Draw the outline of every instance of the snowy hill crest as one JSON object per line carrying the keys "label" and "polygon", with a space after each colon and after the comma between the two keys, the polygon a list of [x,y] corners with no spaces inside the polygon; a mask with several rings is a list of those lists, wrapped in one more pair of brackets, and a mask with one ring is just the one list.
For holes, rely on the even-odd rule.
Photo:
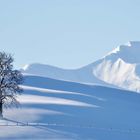
{"label": "snowy hill crest", "polygon": [[101,59],[93,63],[79,69],[71,70],[67,70],[47,65],[37,64],[37,63],[29,65],[26,65],[22,70],[23,73],[47,77],[55,79],[78,82],[82,83],[95,84],[99,84],[109,86],[117,86],[122,88],[140,92],[140,64],[139,66],[140,60],[140,54],[139,56],[140,50],[140,42],[138,41],[131,41],[126,44],[122,45],[121,45],[116,48]]}

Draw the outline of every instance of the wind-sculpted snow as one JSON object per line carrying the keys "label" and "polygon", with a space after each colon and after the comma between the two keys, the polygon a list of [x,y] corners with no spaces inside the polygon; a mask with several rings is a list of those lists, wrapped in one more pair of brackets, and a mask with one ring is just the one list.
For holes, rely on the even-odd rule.
{"label": "wind-sculpted snow", "polygon": [[[20,140],[24,139],[45,140],[111,140],[140,140],[140,94],[131,91],[140,92],[140,59],[139,55],[140,49],[140,42],[128,42],[130,43],[118,47],[107,55],[99,60],[84,67],[74,70],[67,70],[51,66],[39,64],[35,64],[27,65],[21,70],[24,75],[24,84],[20,86],[24,89],[24,93],[18,98],[22,106],[18,109],[7,109],[4,113],[5,118],[0,121],[1,132],[0,133],[0,139],[5,140],[9,140],[13,139]],[[123,88],[127,90],[113,88],[115,87]]]}
{"label": "wind-sculpted snow", "polygon": [[139,65],[140,61],[140,54],[139,56],[140,48],[140,42],[129,42],[128,44],[120,46],[116,49],[103,58],[100,62],[100,63],[95,66],[93,70],[94,72],[94,76],[97,77],[105,82],[109,83],[113,85],[119,86],[119,87],[134,91],[140,92],[140,69]]}
{"label": "wind-sculpted snow", "polygon": [[107,139],[108,140],[126,140],[140,140],[140,124],[139,126],[140,119],[140,95],[136,93],[123,90],[96,85],[87,85],[79,83],[65,81],[52,79],[44,77],[34,76],[28,76],[23,77],[25,78],[24,84],[22,86],[24,92],[18,99],[21,103],[21,107],[18,109],[7,109],[4,113],[5,119],[0,121],[1,132],[0,133],[0,139],[5,140],[20,140],[25,139],[46,140],[86,140],[90,139],[103,140]]}
{"label": "wind-sculpted snow", "polygon": [[25,74],[23,75],[33,75],[45,77],[50,78],[61,80],[77,82],[82,83],[90,83],[95,84],[93,83],[105,85],[107,86],[111,86],[110,85],[106,83],[101,80],[100,80],[94,76],[93,75],[92,70],[93,69],[89,68],[83,70],[79,69],[73,70],[63,69],[47,65],[35,63],[36,64],[33,64],[25,66],[26,67],[20,70]]}
{"label": "wind-sculpted snow", "polygon": [[139,56],[140,48],[140,42],[132,41],[124,45],[121,45],[109,53],[104,57],[93,63],[81,68],[73,70],[68,70],[55,67],[47,65],[40,64],[34,63],[36,64],[26,65],[21,71],[25,74],[32,75],[36,75],[61,80],[77,82],[81,83],[90,84],[92,85],[97,84],[110,87],[116,87],[123,88],[129,90],[140,92],[140,69],[139,65],[140,61],[140,54]]}

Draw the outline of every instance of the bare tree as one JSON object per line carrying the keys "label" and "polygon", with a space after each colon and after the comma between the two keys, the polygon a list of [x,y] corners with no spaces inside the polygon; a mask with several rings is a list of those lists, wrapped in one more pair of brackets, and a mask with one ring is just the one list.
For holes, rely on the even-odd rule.
{"label": "bare tree", "polygon": [[0,117],[3,117],[3,107],[10,107],[14,105],[16,106],[18,105],[17,96],[19,94],[22,92],[22,88],[19,86],[23,81],[23,77],[20,71],[16,70],[13,70],[13,56],[12,58],[11,54],[8,54],[4,52],[0,52]]}

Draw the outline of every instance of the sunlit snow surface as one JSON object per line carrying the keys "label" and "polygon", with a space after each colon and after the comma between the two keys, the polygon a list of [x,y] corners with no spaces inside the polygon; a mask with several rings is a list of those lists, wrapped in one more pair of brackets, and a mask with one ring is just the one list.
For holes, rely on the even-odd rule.
{"label": "sunlit snow surface", "polygon": [[[21,104],[18,109],[15,108],[4,110],[4,119],[0,121],[0,140],[51,140],[140,140],[140,94],[126,90],[129,90],[140,92],[140,42],[132,41],[118,47],[99,60],[84,67],[74,70],[67,70],[47,65],[39,64],[28,64],[21,70],[24,74],[25,83],[21,85],[25,92],[21,96],[17,97]],[[114,87],[124,88],[125,90],[116,89]]]}
{"label": "sunlit snow surface", "polygon": [[42,76],[57,79],[68,81],[72,81],[82,83],[94,84],[98,84],[110,87],[117,87],[129,90],[134,91],[140,92],[140,54],[139,56],[140,50],[140,42],[136,41],[131,41],[127,43],[128,44],[118,46],[118,47],[109,53],[99,60],[93,63],[81,68],[74,70],[67,70],[47,65],[40,64],[34,63],[35,64],[26,65],[21,71],[24,73],[29,73],[27,74]]}
{"label": "sunlit snow surface", "polygon": [[139,140],[140,138],[140,95],[136,93],[132,92],[99,86],[94,85],[94,86],[71,82],[56,80],[43,77],[35,76],[29,76],[25,75],[25,83],[21,86],[24,88],[24,92],[18,99],[21,103],[20,108],[16,109],[9,109],[5,110],[4,115],[4,119],[0,121],[0,139],[5,140],[23,140],[27,139],[34,140]]}

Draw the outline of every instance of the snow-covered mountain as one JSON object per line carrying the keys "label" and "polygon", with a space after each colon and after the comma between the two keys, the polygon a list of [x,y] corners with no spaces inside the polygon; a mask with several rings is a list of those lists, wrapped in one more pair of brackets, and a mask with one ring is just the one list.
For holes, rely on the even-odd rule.
{"label": "snow-covered mountain", "polygon": [[5,140],[22,140],[26,139],[31,140],[82,140],[133,140],[140,140],[140,94],[131,91],[109,87],[112,86],[116,86],[136,91],[140,91],[140,82],[139,75],[140,77],[139,58],[140,42],[129,42],[128,44],[120,46],[101,59],[84,67],[74,70],[67,70],[51,66],[39,64],[35,64],[27,65],[21,70],[24,74],[24,82],[22,86],[24,93],[20,96],[18,96],[18,100],[21,104],[21,108],[17,109],[17,108],[4,110],[4,119],[0,121],[0,125],[1,129],[0,134],[0,139]]}
{"label": "snow-covered mountain", "polygon": [[107,86],[117,86],[122,88],[140,92],[140,54],[139,56],[140,50],[140,42],[132,41],[131,41],[126,44],[118,47],[99,60],[93,63],[81,68],[73,70],[68,70],[55,67],[47,65],[40,64],[34,63],[36,64],[26,65],[22,70],[23,73],[27,73],[33,75],[43,76],[51,78],[69,81],[92,84],[99,84]]}
{"label": "snow-covered mountain", "polygon": [[139,126],[140,119],[140,94],[128,91],[121,90],[113,88],[106,87],[94,85],[87,85],[78,83],[52,79],[44,77],[34,76],[28,76],[30,75],[24,77],[26,82],[22,85],[24,92],[21,96],[17,97],[21,104],[21,108],[17,108],[4,110],[4,119],[0,121],[0,129],[1,127],[0,136],[0,140],[50,140],[95,140],[140,140],[140,124]]}
{"label": "snow-covered mountain", "polygon": [[127,89],[135,91],[140,92],[140,54],[139,56],[140,48],[140,42],[129,42],[128,44],[119,46],[117,48],[102,59],[100,61],[93,69],[93,72],[94,76],[99,78],[99,79],[111,84]]}

